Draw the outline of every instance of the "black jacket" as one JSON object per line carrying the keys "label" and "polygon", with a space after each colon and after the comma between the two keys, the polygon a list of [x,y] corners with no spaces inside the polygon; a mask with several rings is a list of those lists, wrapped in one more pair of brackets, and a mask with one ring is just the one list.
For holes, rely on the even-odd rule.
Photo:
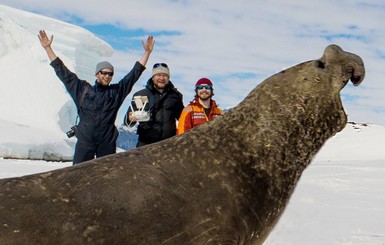
{"label": "black jacket", "polygon": [[[121,80],[117,83],[111,84],[108,86],[103,86],[97,83],[93,86],[84,80],[79,79],[76,74],[72,72],[65,66],[60,58],[57,58],[50,63],[60,80],[62,81],[73,100],[79,112],[80,121],[76,131],[76,136],[80,144],[114,144],[118,136],[118,132],[115,126],[115,122],[119,108],[137,80],[146,68],[137,61],[131,71]],[[86,86],[90,87],[84,99],[82,107],[80,109],[80,101],[84,90]]]}
{"label": "black jacket", "polygon": [[[135,93],[133,96],[147,96],[149,101],[144,110],[150,111],[150,120],[147,122],[140,122],[138,126],[137,133],[139,137],[138,141],[138,145],[141,145],[153,143],[169,138],[176,135],[176,123],[184,107],[182,94],[175,88],[170,80],[168,85],[162,94],[155,88],[152,80],[150,77],[145,88]],[[128,121],[128,113],[132,110],[129,108],[126,115],[125,122],[126,126],[132,126],[136,123],[133,124]],[[136,110],[135,103],[132,101],[132,105],[135,111]]]}

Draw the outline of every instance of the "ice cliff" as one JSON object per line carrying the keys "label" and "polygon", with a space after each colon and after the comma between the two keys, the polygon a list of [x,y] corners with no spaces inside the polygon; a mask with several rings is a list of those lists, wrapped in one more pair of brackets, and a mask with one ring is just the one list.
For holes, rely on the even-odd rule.
{"label": "ice cliff", "polygon": [[46,30],[48,35],[54,35],[53,49],[69,68],[76,73],[80,78],[89,81],[92,85],[95,79],[94,72],[95,64],[104,57],[112,56],[113,50],[111,46],[88,31],[79,27],[43,16],[0,5],[0,81],[1,85],[0,94],[0,157],[53,160],[72,160],[75,139],[67,139],[65,133],[74,124],[77,112],[75,107],[69,95],[49,64],[50,62],[37,37],[38,31],[42,29]]}

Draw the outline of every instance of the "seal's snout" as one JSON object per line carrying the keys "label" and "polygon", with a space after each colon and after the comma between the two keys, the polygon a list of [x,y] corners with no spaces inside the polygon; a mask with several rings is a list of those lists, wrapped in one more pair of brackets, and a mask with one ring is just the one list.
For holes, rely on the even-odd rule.
{"label": "seal's snout", "polygon": [[347,52],[341,49],[338,45],[332,44],[325,48],[323,57],[321,59],[325,61],[330,67],[333,66],[338,67],[342,66],[342,71],[343,73],[341,77],[348,78],[343,82],[347,82],[347,80],[351,80],[354,86],[358,86],[363,80],[365,76],[365,70],[363,60],[357,55],[353,53]]}
{"label": "seal's snout", "polygon": [[365,76],[365,71],[363,63],[360,57],[356,55],[352,54],[349,55],[353,55],[354,58],[352,58],[353,62],[347,64],[346,67],[347,72],[350,73],[350,79],[354,86],[358,86],[363,80]]}
{"label": "seal's snout", "polygon": [[353,75],[350,80],[351,80],[354,86],[356,86],[360,85],[360,84],[363,80],[363,76],[355,76]]}

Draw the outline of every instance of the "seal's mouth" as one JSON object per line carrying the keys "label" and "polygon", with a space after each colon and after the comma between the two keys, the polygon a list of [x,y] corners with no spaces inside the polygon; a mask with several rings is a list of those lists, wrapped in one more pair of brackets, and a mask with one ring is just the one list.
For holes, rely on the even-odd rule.
{"label": "seal's mouth", "polygon": [[361,81],[362,83],[363,77],[361,76],[352,76],[350,79],[354,86],[356,86],[360,85]]}
{"label": "seal's mouth", "polygon": [[356,86],[360,85],[363,80],[365,75],[365,70],[364,72],[363,65],[361,69],[354,69],[353,65],[348,64],[346,67],[346,68],[348,72],[351,76],[350,77],[350,81],[354,84],[352,85]]}

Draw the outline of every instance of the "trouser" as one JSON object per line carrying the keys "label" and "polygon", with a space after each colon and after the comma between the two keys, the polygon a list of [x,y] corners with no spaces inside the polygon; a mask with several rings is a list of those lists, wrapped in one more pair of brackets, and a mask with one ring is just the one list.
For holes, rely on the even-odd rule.
{"label": "trouser", "polygon": [[141,141],[138,141],[136,147],[138,147],[143,146],[148,144]]}
{"label": "trouser", "polygon": [[90,160],[94,159],[95,157],[97,158],[116,153],[116,143],[112,144],[90,144],[80,143],[78,142],[75,147],[75,151],[73,161],[73,165]]}

